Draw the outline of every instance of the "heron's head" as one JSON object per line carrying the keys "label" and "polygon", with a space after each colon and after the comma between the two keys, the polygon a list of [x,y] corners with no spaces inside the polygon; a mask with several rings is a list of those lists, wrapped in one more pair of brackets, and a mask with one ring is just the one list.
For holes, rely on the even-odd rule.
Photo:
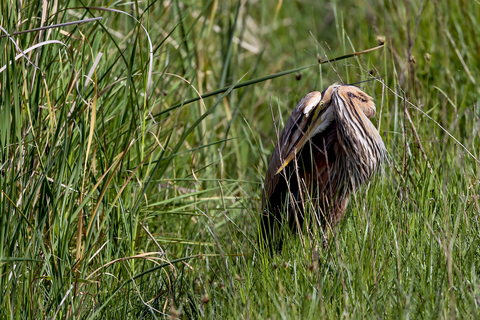
{"label": "heron's head", "polygon": [[375,115],[376,109],[371,97],[362,91],[358,87],[351,85],[343,85],[335,84],[330,86],[322,92],[322,98],[319,104],[324,104],[326,109],[332,106],[338,106],[339,102],[339,99],[341,99],[349,104],[356,109],[360,109],[367,118],[370,118]]}
{"label": "heron's head", "polygon": [[310,121],[305,121],[305,126],[303,131],[305,140],[304,142],[317,134],[323,132],[338,115],[345,112],[344,108],[348,108],[351,113],[362,112],[368,118],[374,116],[376,112],[375,105],[370,96],[366,94],[357,87],[350,85],[333,84],[321,93],[308,100],[303,110],[304,118]]}
{"label": "heron's head", "polygon": [[[300,107],[299,117],[290,129],[293,139],[291,139],[286,158],[278,169],[277,173],[287,166],[292,159],[311,138],[327,129],[331,122],[348,115],[353,122],[363,122],[368,121],[365,117],[369,118],[375,115],[375,106],[371,97],[366,94],[356,87],[351,85],[347,85],[333,84],[321,93],[317,92],[305,96],[297,107]],[[364,117],[360,113],[363,113]]]}

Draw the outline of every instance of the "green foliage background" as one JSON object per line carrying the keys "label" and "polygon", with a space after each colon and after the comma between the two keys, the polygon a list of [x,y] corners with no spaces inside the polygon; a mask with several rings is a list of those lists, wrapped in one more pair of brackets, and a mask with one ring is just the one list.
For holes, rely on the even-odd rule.
{"label": "green foliage background", "polygon": [[[479,162],[480,132],[480,4],[476,1],[377,1],[284,1],[262,0],[240,1],[171,1],[136,2],[28,1],[0,1],[2,34],[101,16],[102,20],[0,38],[0,91],[0,318],[32,319],[135,318],[394,318],[480,318]],[[290,239],[282,254],[271,256],[257,247],[257,218],[260,211],[263,176],[277,134],[293,107],[309,91],[322,90],[334,82],[353,83],[381,76],[380,80],[358,84],[377,102],[376,124],[390,153],[384,172],[352,199],[347,214],[327,248],[318,247],[318,231]],[[353,58],[320,65],[316,62],[377,46],[384,39],[385,47]],[[314,64],[314,66],[276,78],[273,74]],[[220,92],[190,104],[189,100],[223,88]],[[14,62],[15,56],[37,44],[42,44]],[[250,80],[252,84],[236,89],[232,85]]]}

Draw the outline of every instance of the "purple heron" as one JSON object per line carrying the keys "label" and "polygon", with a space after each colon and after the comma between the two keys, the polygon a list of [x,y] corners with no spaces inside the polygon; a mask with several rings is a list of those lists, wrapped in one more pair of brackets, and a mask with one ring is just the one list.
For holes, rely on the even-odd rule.
{"label": "purple heron", "polygon": [[275,241],[277,249],[281,250],[282,242],[280,233],[281,225],[287,224],[293,232],[301,231],[307,206],[313,212],[316,224],[327,232],[343,218],[348,203],[350,194],[366,183],[381,166],[387,152],[379,133],[369,119],[375,115],[376,109],[371,97],[355,86],[334,84],[321,93],[317,91],[309,93],[301,100],[292,112],[284,128],[280,134],[269,163],[265,179],[262,203],[263,215],[261,226],[264,241],[272,250]]}

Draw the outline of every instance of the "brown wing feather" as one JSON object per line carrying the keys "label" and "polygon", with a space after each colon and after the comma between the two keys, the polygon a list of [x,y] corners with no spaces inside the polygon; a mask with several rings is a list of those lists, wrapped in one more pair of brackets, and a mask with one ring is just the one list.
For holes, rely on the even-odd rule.
{"label": "brown wing feather", "polygon": [[[299,128],[304,128],[305,122],[308,121],[308,111],[319,103],[321,99],[321,93],[317,91],[313,91],[304,96],[294,109],[288,119],[284,128],[278,137],[278,141],[272,154],[269,163],[265,179],[264,191],[262,199],[262,207],[264,209],[267,199],[269,199],[278,183],[280,174],[275,174],[281,165],[284,158],[285,159],[289,151],[298,138],[298,135],[301,134],[301,130],[296,130]],[[296,133],[292,135],[292,130]]]}
{"label": "brown wing feather", "polygon": [[[275,243],[278,250],[282,248],[282,236],[278,234],[280,225],[286,222],[294,232],[295,220],[301,229],[303,223],[304,205],[309,204],[314,206],[319,225],[323,228],[327,225],[334,226],[344,215],[350,193],[355,191],[363,184],[369,181],[371,177],[380,167],[386,155],[386,150],[380,135],[369,119],[375,115],[375,106],[371,97],[354,86],[334,84],[326,89],[322,95],[318,92],[309,93],[301,100],[293,111],[279,137],[268,166],[265,181],[262,205],[263,210],[262,227],[263,238],[270,247]],[[289,162],[297,151],[296,161]],[[294,162],[298,162],[299,170],[295,170]],[[322,99],[322,108],[316,108]]]}

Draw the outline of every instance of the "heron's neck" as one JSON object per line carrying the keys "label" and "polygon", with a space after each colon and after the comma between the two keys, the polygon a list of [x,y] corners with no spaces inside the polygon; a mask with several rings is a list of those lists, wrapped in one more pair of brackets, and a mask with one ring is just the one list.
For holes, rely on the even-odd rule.
{"label": "heron's neck", "polygon": [[361,183],[368,180],[372,174],[376,171],[384,157],[385,149],[383,142],[377,130],[368,118],[364,115],[362,111],[357,109],[352,105],[346,103],[341,99],[337,99],[335,113],[335,117],[337,124],[337,138],[340,145],[343,150],[349,169],[357,181]]}
{"label": "heron's neck", "polygon": [[312,136],[312,137],[318,134],[320,134],[324,132],[328,127],[333,120],[334,122],[335,117],[333,108],[331,107],[330,107],[322,114],[321,119],[321,124],[317,127]]}

